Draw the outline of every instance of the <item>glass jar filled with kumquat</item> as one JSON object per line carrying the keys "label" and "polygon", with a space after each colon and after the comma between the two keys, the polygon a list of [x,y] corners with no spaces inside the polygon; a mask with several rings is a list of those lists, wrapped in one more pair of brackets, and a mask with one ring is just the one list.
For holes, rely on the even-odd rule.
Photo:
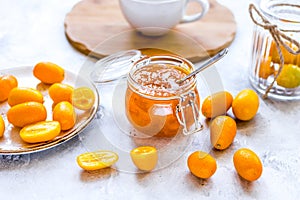
{"label": "glass jar filled with kumquat", "polygon": [[179,84],[178,81],[179,80],[194,70],[193,64],[187,60],[176,56],[166,56],[161,55],[157,56],[145,57],[135,62],[127,77],[127,88],[125,98],[125,110],[128,120],[135,129],[149,136],[167,137],[171,137],[177,134],[182,133],[186,135],[200,130],[201,126],[199,119],[200,97],[197,89],[196,78],[193,77]]}
{"label": "glass jar filled with kumquat", "polygon": [[300,37],[300,4],[298,0],[262,0],[260,4],[260,8],[254,10],[253,7],[249,10],[252,18],[256,25],[254,29],[253,40],[253,46],[251,62],[250,80],[255,89],[266,96],[282,100],[293,100],[300,99],[300,53],[299,49]]}

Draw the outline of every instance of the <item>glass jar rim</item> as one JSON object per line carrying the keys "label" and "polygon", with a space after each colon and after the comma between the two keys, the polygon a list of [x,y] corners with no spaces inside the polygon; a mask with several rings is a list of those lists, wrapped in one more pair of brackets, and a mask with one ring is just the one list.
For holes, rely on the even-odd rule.
{"label": "glass jar rim", "polygon": [[260,7],[264,14],[270,17],[283,23],[289,23],[293,25],[299,27],[296,29],[300,29],[300,5],[298,1],[292,0],[287,1],[285,0],[261,0],[260,5]]}
{"label": "glass jar rim", "polygon": [[[186,66],[189,70],[194,71],[194,66],[191,62],[186,59],[179,56],[173,55],[172,56],[166,55],[158,55],[154,56],[147,56],[137,61],[133,64],[132,70],[128,73],[128,77],[127,80],[129,84],[128,85],[129,87],[133,87],[137,89],[139,89],[143,87],[143,86],[138,83],[134,78],[133,75],[136,70],[140,69],[140,67],[146,66],[150,64],[157,64],[157,63],[161,64],[165,63],[166,64],[172,64],[177,63],[176,66],[180,66],[181,67]],[[195,77],[191,77],[191,78],[187,80],[183,83],[178,88],[174,89],[169,89],[166,91],[175,94],[167,97],[161,96],[152,96],[148,94],[146,94],[137,90],[139,94],[145,97],[150,98],[154,98],[159,100],[172,99],[179,98],[180,95],[185,95],[193,89],[196,85],[196,79]],[[155,89],[151,89],[158,92],[164,92],[167,90]]]}

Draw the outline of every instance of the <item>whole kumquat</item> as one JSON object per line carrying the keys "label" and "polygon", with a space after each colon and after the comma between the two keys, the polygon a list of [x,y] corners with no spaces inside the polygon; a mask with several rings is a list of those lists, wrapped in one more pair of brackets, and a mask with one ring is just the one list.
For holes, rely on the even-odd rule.
{"label": "whole kumquat", "polygon": [[285,64],[282,69],[276,80],[278,85],[279,85],[286,88],[295,88],[300,86],[300,67],[296,65],[290,64]]}
{"label": "whole kumquat", "polygon": [[245,89],[241,91],[240,91],[234,99],[232,103],[232,110],[234,115],[237,119],[245,121],[250,120],[255,116],[258,110],[259,106],[259,98],[256,92],[250,89]]}
{"label": "whole kumquat", "polygon": [[12,89],[8,97],[8,103],[11,107],[12,106],[22,103],[32,101],[42,103],[44,102],[44,98],[42,94],[42,93],[35,89],[26,87],[17,87],[13,89]]}
{"label": "whole kumquat", "polygon": [[217,164],[215,159],[209,154],[205,152],[201,151],[196,151],[189,155],[187,162],[188,167],[191,173],[197,177],[200,178],[206,179],[211,177],[215,172],[217,168]]}
{"label": "whole kumquat", "polygon": [[22,140],[26,142],[31,143],[45,142],[53,139],[60,134],[61,130],[60,125],[60,123],[56,121],[41,121],[43,122],[39,122],[32,124],[28,125],[24,127],[20,130],[20,136]]}
{"label": "whole kumquat", "polygon": [[76,120],[76,115],[75,110],[72,104],[66,101],[62,101],[56,105],[55,106],[53,110],[52,117],[53,115],[53,121],[57,121],[59,122],[61,126],[61,130],[68,130],[75,126]]}
{"label": "whole kumquat", "polygon": [[58,65],[50,62],[38,62],[34,67],[33,71],[33,75],[42,82],[48,84],[58,83],[63,81],[65,76],[64,69]]}
{"label": "whole kumquat", "polygon": [[219,116],[215,118],[214,118],[210,125],[210,139],[211,143],[214,148],[219,150],[223,150],[229,147],[233,141],[236,135],[237,130],[237,126],[235,120],[228,116]]}
{"label": "whole kumquat", "polygon": [[215,93],[205,98],[205,99],[203,102],[201,109],[202,114],[207,118],[213,118],[220,115],[225,115],[227,111],[228,111],[232,104],[233,98],[231,94],[229,92],[225,91],[222,91]]}
{"label": "whole kumquat", "polygon": [[9,95],[10,91],[14,88],[18,86],[18,82],[15,76],[11,75],[0,75],[0,102],[5,101],[6,101]]}
{"label": "whole kumquat", "polygon": [[40,121],[44,121],[45,120],[47,116],[47,112],[45,107],[43,104],[36,102],[26,102],[24,103],[18,104],[10,108],[7,113],[7,118],[9,122],[15,126],[19,127],[23,127],[27,125],[35,123]]}
{"label": "whole kumquat", "polygon": [[138,169],[146,171],[150,171],[154,169],[156,166],[158,159],[158,154],[156,148],[151,146],[141,146],[132,150],[130,153],[131,158],[133,162]]}
{"label": "whole kumquat", "polygon": [[97,170],[109,167],[118,161],[118,156],[115,152],[104,150],[98,150],[100,151],[88,152],[84,153],[77,156],[77,163],[82,169],[87,170]]}
{"label": "whole kumquat", "polygon": [[0,114],[0,138],[3,137],[5,130],[5,123],[2,116]]}
{"label": "whole kumquat", "polygon": [[67,84],[61,83],[54,83],[54,84],[50,86],[48,92],[51,99],[53,100],[54,104],[56,104],[62,101],[69,101],[67,102],[72,103],[72,97],[74,89],[73,87]]}
{"label": "whole kumquat", "polygon": [[240,148],[242,149],[238,149],[234,154],[233,159],[234,166],[238,174],[243,178],[249,181],[254,181],[258,179],[261,175],[262,174],[263,166],[261,162],[259,157],[256,154],[256,153],[251,150],[247,148]]}
{"label": "whole kumquat", "polygon": [[266,79],[275,72],[274,67],[271,63],[272,63],[272,57],[268,56],[268,58],[265,58],[262,60],[260,65],[258,74],[260,78]]}

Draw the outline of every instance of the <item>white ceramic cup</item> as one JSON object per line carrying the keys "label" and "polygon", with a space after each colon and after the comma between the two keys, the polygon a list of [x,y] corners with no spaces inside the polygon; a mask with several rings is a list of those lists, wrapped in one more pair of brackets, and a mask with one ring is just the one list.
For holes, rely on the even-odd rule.
{"label": "white ceramic cup", "polygon": [[[186,23],[195,21],[201,18],[206,14],[209,9],[209,5],[208,0],[119,0],[121,10],[124,16],[130,25],[135,28],[140,32],[145,35],[150,36],[159,36],[164,34],[168,32],[171,28],[175,27],[178,23]],[[188,3],[193,2],[191,1],[199,3],[201,7],[201,11],[195,14],[191,15],[186,15],[186,10]]]}

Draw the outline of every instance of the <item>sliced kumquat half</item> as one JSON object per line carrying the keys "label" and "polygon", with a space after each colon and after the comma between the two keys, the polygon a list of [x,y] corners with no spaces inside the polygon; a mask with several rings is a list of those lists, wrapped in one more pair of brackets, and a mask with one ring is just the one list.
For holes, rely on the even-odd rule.
{"label": "sliced kumquat half", "polygon": [[114,152],[106,150],[98,150],[100,151],[88,152],[84,153],[77,156],[77,163],[82,169],[87,170],[97,170],[109,167],[111,166],[118,161],[119,158],[117,154]]}
{"label": "sliced kumquat half", "polygon": [[95,95],[93,90],[88,87],[81,87],[74,89],[73,96],[72,100],[73,104],[74,107],[79,109],[82,110],[88,110],[93,107],[95,100]]}
{"label": "sliced kumquat half", "polygon": [[151,146],[141,146],[132,150],[130,153],[131,158],[135,166],[139,169],[145,171],[149,171],[153,170],[156,166],[158,159],[158,154],[156,148]]}
{"label": "sliced kumquat half", "polygon": [[45,142],[53,139],[60,134],[61,130],[60,125],[60,123],[56,121],[43,121],[37,123],[28,125],[24,127],[20,130],[20,136],[22,140],[26,142],[31,143]]}

